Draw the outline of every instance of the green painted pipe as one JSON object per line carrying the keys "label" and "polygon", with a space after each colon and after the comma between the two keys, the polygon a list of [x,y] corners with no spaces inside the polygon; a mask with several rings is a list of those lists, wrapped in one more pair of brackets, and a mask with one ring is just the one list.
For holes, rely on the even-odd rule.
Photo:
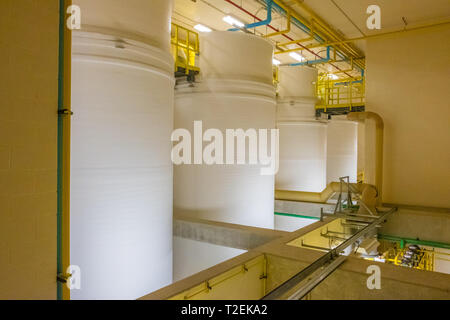
{"label": "green painted pipe", "polygon": [[[62,196],[63,192],[62,179],[63,155],[63,123],[62,116],[58,115],[57,134],[58,145],[57,158],[57,235],[57,274],[64,273],[62,259]],[[65,13],[65,0],[59,0],[59,41],[58,64],[58,110],[64,109],[64,43]],[[62,289],[63,284],[57,281],[57,300],[63,300]]]}
{"label": "green painted pipe", "polygon": [[285,213],[283,213],[276,212],[273,214],[281,216],[286,216],[298,218],[303,218],[307,219],[320,220],[320,218],[318,217],[307,216],[295,214]]}
{"label": "green painted pipe", "polygon": [[378,234],[378,239],[387,240],[389,241],[400,242],[401,249],[402,248],[404,248],[405,243],[420,245],[428,246],[437,248],[450,249],[450,244],[438,242],[424,240],[405,238],[394,236],[388,235]]}

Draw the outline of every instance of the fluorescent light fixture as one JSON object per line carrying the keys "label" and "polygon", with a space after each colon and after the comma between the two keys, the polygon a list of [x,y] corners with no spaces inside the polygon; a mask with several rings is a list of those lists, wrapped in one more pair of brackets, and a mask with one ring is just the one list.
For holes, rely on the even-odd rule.
{"label": "fluorescent light fixture", "polygon": [[300,62],[302,62],[306,60],[303,56],[295,52],[292,52],[288,55],[291,57],[296,60]]}
{"label": "fluorescent light fixture", "polygon": [[273,58],[273,65],[280,65],[281,63],[282,62],[278,60]]}
{"label": "fluorescent light fixture", "polygon": [[334,74],[329,74],[328,77],[333,80],[336,80],[340,78],[336,75]]}
{"label": "fluorescent light fixture", "polygon": [[243,28],[245,25],[245,24],[232,16],[228,15],[223,18],[224,19],[222,20],[231,25],[239,28]]}
{"label": "fluorescent light fixture", "polygon": [[200,32],[210,32],[213,30],[208,27],[201,24],[198,24],[194,26],[194,30],[195,29]]}

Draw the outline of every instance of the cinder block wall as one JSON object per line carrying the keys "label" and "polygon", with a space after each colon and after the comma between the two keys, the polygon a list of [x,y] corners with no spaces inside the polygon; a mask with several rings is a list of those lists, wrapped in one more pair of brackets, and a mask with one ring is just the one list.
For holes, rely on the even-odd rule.
{"label": "cinder block wall", "polygon": [[56,237],[57,225],[56,221],[57,187],[57,127],[59,15],[59,0],[36,1],[32,0],[0,0],[0,178],[0,299],[56,299]]}
{"label": "cinder block wall", "polygon": [[[447,166],[450,161],[450,137],[448,133],[450,112],[448,104],[450,93],[448,86],[450,75],[449,59],[450,41],[442,41],[450,37],[450,26],[442,26],[374,39],[367,42],[367,59],[366,102],[367,110],[379,113],[383,118],[385,123],[384,140],[383,202],[398,204],[450,208],[450,171]],[[366,153],[366,167],[373,158]]]}

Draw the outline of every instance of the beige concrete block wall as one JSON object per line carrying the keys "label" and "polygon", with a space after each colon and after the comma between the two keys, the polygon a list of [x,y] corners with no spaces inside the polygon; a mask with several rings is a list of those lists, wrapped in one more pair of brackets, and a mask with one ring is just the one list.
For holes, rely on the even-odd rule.
{"label": "beige concrete block wall", "polygon": [[56,261],[57,146],[58,52],[59,0],[36,1],[28,0],[0,0],[0,179],[0,299],[56,299]]}
{"label": "beige concrete block wall", "polygon": [[357,169],[358,173],[363,172],[365,172],[365,133],[366,129],[364,123],[358,123],[358,127],[357,148],[358,152],[357,165]]}
{"label": "beige concrete block wall", "polygon": [[173,261],[173,282],[178,281],[230,259],[241,254],[246,252],[245,250],[237,249],[208,243],[179,237],[174,237],[173,248],[174,248]]}
{"label": "beige concrete block wall", "polygon": [[[419,270],[373,262],[353,257],[349,257],[338,269],[312,290],[308,298],[314,300],[393,300],[443,299],[448,300],[450,296],[450,289],[449,284],[450,275]],[[303,255],[298,255],[295,259],[291,259],[281,252],[281,256],[267,254],[267,290],[271,291],[310,264],[311,257],[308,257],[308,251],[302,251]],[[377,265],[380,269],[380,279],[381,289],[371,289],[367,288],[367,280],[371,274],[367,274],[367,268],[372,265]]]}
{"label": "beige concrete block wall", "polygon": [[[310,294],[310,299],[315,300],[421,300],[446,300],[450,299],[449,275],[440,273],[436,273],[408,268],[382,264],[354,258],[350,258],[337,270],[316,287]],[[365,272],[370,265],[377,265],[380,269],[380,289],[369,289],[367,286],[367,281],[370,275]]]}
{"label": "beige concrete block wall", "polygon": [[366,109],[380,114],[385,122],[385,132],[383,202],[436,207],[450,207],[450,171],[448,167],[450,160],[450,141],[449,128],[450,110],[449,106],[450,96],[448,85],[450,78],[450,42],[446,39],[450,38],[450,26],[444,26],[409,32],[403,34],[369,40],[367,44],[367,56]]}
{"label": "beige concrete block wall", "polygon": [[435,212],[424,210],[412,210],[404,208],[400,208],[397,212],[391,215],[388,220],[379,231],[379,233],[387,235],[392,235],[400,237],[432,241],[446,243],[450,243],[450,214],[447,212]]}

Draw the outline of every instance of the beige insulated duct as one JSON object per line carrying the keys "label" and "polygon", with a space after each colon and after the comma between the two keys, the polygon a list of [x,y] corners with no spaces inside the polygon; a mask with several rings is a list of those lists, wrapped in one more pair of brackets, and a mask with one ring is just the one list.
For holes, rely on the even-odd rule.
{"label": "beige insulated duct", "polygon": [[[304,192],[300,191],[280,190],[275,190],[275,200],[293,201],[304,202],[321,203],[325,203],[336,193],[341,191],[341,187],[339,182],[332,182],[321,192]],[[350,184],[355,188],[360,191],[363,195],[363,198],[371,198],[377,195],[373,191],[374,189],[372,185],[364,184]],[[342,192],[347,192],[347,185],[343,184],[342,188]]]}
{"label": "beige insulated duct", "polygon": [[[374,185],[370,184],[352,184],[362,192],[362,199],[369,207],[373,207],[376,203],[378,205],[382,203],[382,189],[383,167],[383,147],[384,125],[383,119],[377,114],[373,112],[354,112],[348,114],[347,119],[351,121],[357,121],[362,122],[368,120],[373,120],[376,126],[375,139],[375,180]],[[340,192],[340,183],[336,182],[332,182],[321,192],[309,192],[281,190],[275,190],[275,200],[296,201],[304,202],[325,203],[336,192]],[[344,184],[343,190],[345,193],[346,189]]]}
{"label": "beige insulated duct", "polygon": [[375,123],[375,171],[375,179],[374,183],[377,189],[378,196],[377,201],[378,203],[382,203],[382,194],[383,172],[383,153],[384,131],[384,122],[380,115],[376,113],[372,112],[353,112],[348,114],[347,119],[353,121],[365,122],[367,120],[373,120]]}

